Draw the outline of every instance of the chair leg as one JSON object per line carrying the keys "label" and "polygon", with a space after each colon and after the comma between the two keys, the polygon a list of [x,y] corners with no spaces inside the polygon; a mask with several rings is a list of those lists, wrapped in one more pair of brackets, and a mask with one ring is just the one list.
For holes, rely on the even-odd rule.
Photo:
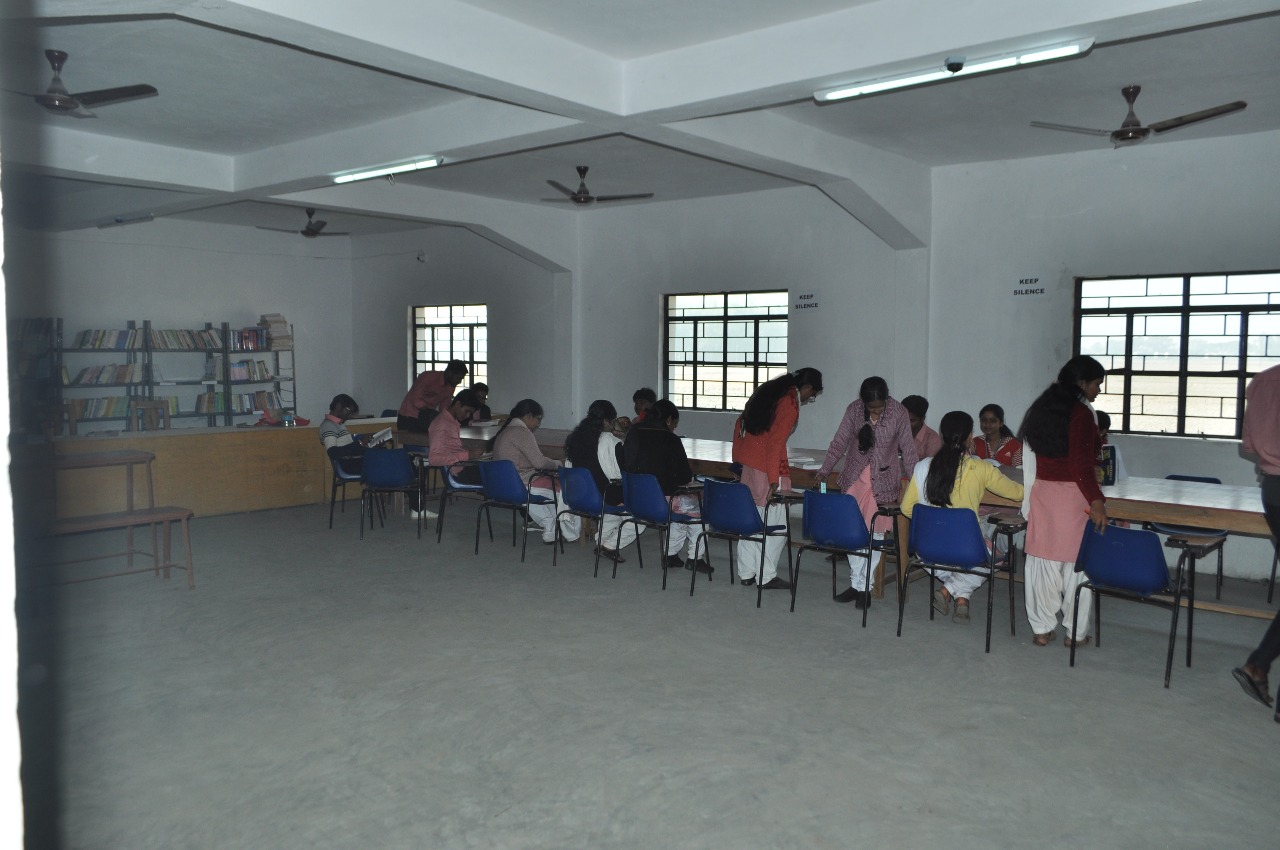
{"label": "chair leg", "polygon": [[359,539],[363,540],[363,536],[365,515],[365,501],[368,495],[366,492],[362,491],[361,496],[360,529]]}
{"label": "chair leg", "polygon": [[1277,567],[1280,563],[1280,541],[1276,541],[1273,545],[1274,550],[1273,559],[1273,564],[1271,570],[1267,600],[1268,604],[1272,603],[1276,583]]}
{"label": "chair leg", "polygon": [[441,542],[444,516],[448,501],[449,491],[447,485],[442,487],[436,521],[437,543]]}
{"label": "chair leg", "polygon": [[757,609],[761,608],[763,585],[763,576],[767,545],[767,533],[761,540],[761,545],[762,549],[761,553],[760,568],[756,576],[757,598]]}
{"label": "chair leg", "polygon": [[476,521],[475,544],[474,554],[478,555],[480,537],[481,515],[483,512],[487,517],[488,511],[488,507],[487,503],[482,503],[477,510]]}
{"label": "chair leg", "polygon": [[994,602],[994,584],[996,580],[994,562],[994,551],[992,554],[992,562],[989,569],[988,584],[988,594],[986,626],[985,651],[988,655],[990,652]]}
{"label": "chair leg", "polygon": [[1169,689],[1174,654],[1176,643],[1176,635],[1182,597],[1183,581],[1182,570],[1180,564],[1176,578],[1177,584],[1175,591],[1171,621],[1171,628],[1168,643],[1164,681],[1164,687]]}
{"label": "chair leg", "polygon": [[[863,608],[862,627],[866,628],[870,604],[872,562],[871,547],[868,545],[864,575],[864,598],[865,604]],[[901,628],[901,618],[902,602],[904,598],[902,594],[902,585],[905,581],[899,583],[898,591],[900,616],[899,623],[899,637]]]}
{"label": "chair leg", "polygon": [[[1187,621],[1186,658],[1186,666],[1191,668],[1192,660],[1192,649],[1194,622],[1195,602],[1195,588],[1194,577],[1192,580],[1185,582],[1187,589],[1186,597],[1188,602]],[[1185,573],[1177,577],[1180,579],[1186,579]]]}
{"label": "chair leg", "polygon": [[[695,539],[695,554],[701,547],[704,552],[708,565],[711,565],[711,550],[705,529]],[[697,578],[698,572],[696,568],[691,571],[690,596],[693,596]],[[731,584],[733,581],[732,570],[731,568],[730,578]]]}
{"label": "chair leg", "polygon": [[[901,637],[905,606],[905,601],[904,588],[909,581],[911,566],[909,561],[900,572],[900,578],[897,584],[898,618],[897,630],[896,637]],[[868,550],[868,572],[870,569],[870,550]]]}
{"label": "chair leg", "polygon": [[[1074,601],[1072,613],[1071,642],[1069,657],[1069,666],[1074,668],[1075,662],[1076,649],[1079,642],[1076,636],[1078,636],[1078,615],[1080,594],[1087,584],[1083,582],[1076,587],[1074,594]],[[1094,594],[1093,598],[1095,609],[1097,606],[1098,594]]]}
{"label": "chair leg", "polygon": [[[333,525],[334,509],[336,502],[336,498],[338,487],[338,480],[335,476],[333,480],[331,490],[331,498],[329,520],[329,528],[332,529]],[[344,488],[344,498],[345,496],[345,486]]]}
{"label": "chair leg", "polygon": [[1218,548],[1217,569],[1215,599],[1220,600],[1224,576],[1224,555],[1225,543]]}
{"label": "chair leg", "polygon": [[[523,524],[524,528],[521,550],[521,563],[525,562],[527,546],[528,526],[530,523],[527,507],[521,510],[521,514],[524,520]],[[513,510],[513,516],[516,514]]]}

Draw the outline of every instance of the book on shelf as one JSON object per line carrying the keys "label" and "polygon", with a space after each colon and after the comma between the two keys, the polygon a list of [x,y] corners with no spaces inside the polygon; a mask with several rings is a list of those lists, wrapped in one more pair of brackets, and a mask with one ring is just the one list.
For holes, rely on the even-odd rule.
{"label": "book on shelf", "polygon": [[292,328],[282,314],[276,313],[262,314],[259,326],[265,328],[271,350],[291,350],[293,347]]}

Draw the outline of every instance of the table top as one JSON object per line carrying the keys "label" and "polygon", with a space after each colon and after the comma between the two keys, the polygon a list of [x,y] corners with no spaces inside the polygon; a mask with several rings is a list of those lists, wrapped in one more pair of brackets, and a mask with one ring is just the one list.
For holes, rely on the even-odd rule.
{"label": "table top", "polygon": [[155,458],[155,453],[138,450],[112,450],[99,452],[81,452],[55,455],[53,459],[53,468],[57,470],[120,466],[152,462]]}

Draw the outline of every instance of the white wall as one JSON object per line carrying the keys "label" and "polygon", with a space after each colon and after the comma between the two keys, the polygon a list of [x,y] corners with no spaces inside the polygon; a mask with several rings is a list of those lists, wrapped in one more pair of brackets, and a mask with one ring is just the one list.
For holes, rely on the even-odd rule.
{"label": "white wall", "polygon": [[[926,262],[919,251],[902,258],[817,190],[800,188],[677,203],[641,205],[584,215],[581,265],[584,356],[581,381],[586,401],[603,396],[629,412],[632,391],[647,384],[661,392],[661,296],[665,293],[786,288],[793,295],[814,292],[820,307],[791,313],[789,354],[791,369],[809,365],[824,372],[825,393],[816,404],[805,408],[791,446],[825,448],[864,377],[875,374],[884,376],[896,394],[924,391],[924,359],[911,355],[898,357],[900,347],[917,336],[904,337],[897,316],[921,314],[927,302]],[[681,434],[728,440],[734,414],[690,413],[682,416]]]}
{"label": "white wall", "polygon": [[[171,219],[124,227],[41,235],[12,229],[6,236],[8,316],[62,316],[67,338],[85,329],[124,328],[126,320],[150,320],[156,328],[202,328],[205,322],[228,322],[234,327],[255,326],[263,313],[280,312],[295,326],[299,410],[303,417],[326,411],[331,387],[351,385],[350,263],[345,240],[305,240],[283,234],[270,234],[251,228],[212,225]],[[179,356],[160,361],[166,378],[196,377],[198,367]],[[174,425],[201,425],[204,421],[192,419]],[[101,358],[85,355],[83,365]]]}
{"label": "white wall", "polygon": [[[935,169],[933,186],[934,220],[929,307],[931,421],[947,410],[959,408],[975,413],[986,402],[1002,403],[1015,430],[1026,408],[1071,355],[1074,277],[1280,269],[1280,167],[1280,133],[1266,133],[1218,140],[1156,143],[1125,149]],[[1131,475],[1160,476],[1173,472],[1214,475],[1228,483],[1253,484],[1253,464],[1240,456],[1236,441],[1121,436],[1117,439]],[[1227,564],[1236,574],[1259,575],[1270,567],[1270,550],[1260,541],[1232,542]],[[1044,297],[1014,297],[1015,281],[1032,276],[1048,280]]]}

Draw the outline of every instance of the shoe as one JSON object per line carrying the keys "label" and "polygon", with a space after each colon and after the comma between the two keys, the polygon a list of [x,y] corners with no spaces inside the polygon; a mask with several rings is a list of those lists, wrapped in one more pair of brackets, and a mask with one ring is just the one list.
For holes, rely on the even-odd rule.
{"label": "shoe", "polygon": [[1083,638],[1074,640],[1064,636],[1063,645],[1068,648],[1075,647],[1084,647],[1090,645],[1092,641],[1092,635],[1088,635]]}
{"label": "shoe", "polygon": [[598,554],[603,557],[616,563],[624,563],[625,559],[620,553],[615,550],[604,547],[596,546],[594,554]]}
{"label": "shoe", "polygon": [[686,570],[697,570],[698,572],[710,575],[714,572],[714,568],[706,561],[702,559],[695,560],[697,561],[689,560],[685,561],[684,566]]}
{"label": "shoe", "polygon": [[870,594],[862,591],[855,591],[856,595],[854,601],[855,608],[858,610],[865,610],[869,608],[870,604]]}
{"label": "shoe", "polygon": [[970,624],[969,604],[957,601],[953,617],[953,622],[959,624]]}
{"label": "shoe", "polygon": [[941,615],[945,616],[949,613],[951,598],[946,592],[944,586],[938,586],[934,591],[933,595],[932,606],[934,610]]}
{"label": "shoe", "polygon": [[1047,646],[1053,643],[1056,639],[1056,632],[1049,632],[1051,633],[1037,634],[1033,635],[1033,644],[1037,646]]}
{"label": "shoe", "polygon": [[1266,676],[1261,680],[1254,679],[1242,666],[1232,669],[1232,674],[1247,695],[1268,707],[1273,705],[1269,692]]}
{"label": "shoe", "polygon": [[438,518],[438,513],[429,509],[415,510],[410,509],[410,516],[415,519],[421,518],[424,519],[433,519]]}
{"label": "shoe", "polygon": [[[665,561],[665,568],[674,570],[686,568],[686,564],[684,560],[677,555],[667,555]],[[690,570],[693,567],[689,566]]]}
{"label": "shoe", "polygon": [[755,577],[748,578],[744,578],[740,579],[740,584],[744,587],[753,587],[756,583]]}
{"label": "shoe", "polygon": [[851,587],[833,597],[835,602],[844,604],[855,601],[860,592]]}
{"label": "shoe", "polygon": [[775,576],[774,578],[762,585],[762,589],[779,590],[791,590],[793,587],[793,583]]}

